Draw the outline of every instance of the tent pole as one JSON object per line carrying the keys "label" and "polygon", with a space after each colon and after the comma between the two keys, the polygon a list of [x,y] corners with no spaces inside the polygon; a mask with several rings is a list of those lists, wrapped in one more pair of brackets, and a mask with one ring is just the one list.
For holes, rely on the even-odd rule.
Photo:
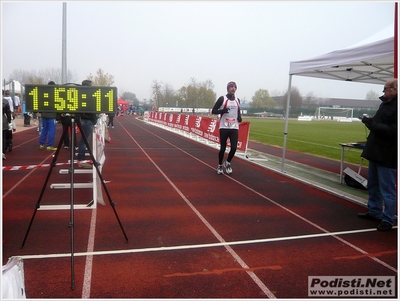
{"label": "tent pole", "polygon": [[289,78],[289,83],[287,97],[287,101],[285,115],[285,125],[284,134],[283,151],[282,156],[281,171],[284,172],[284,165],[286,149],[286,144],[288,129],[288,122],[290,105],[291,87],[292,79],[292,75],[290,75]]}

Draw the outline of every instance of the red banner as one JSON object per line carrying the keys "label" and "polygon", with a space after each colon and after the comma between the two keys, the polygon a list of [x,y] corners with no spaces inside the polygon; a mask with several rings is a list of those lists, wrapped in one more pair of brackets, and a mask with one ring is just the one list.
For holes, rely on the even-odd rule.
{"label": "red banner", "polygon": [[[145,112],[145,121],[148,121],[163,125],[175,129],[184,131],[198,136],[210,141],[218,144],[220,143],[219,130],[219,120],[199,115],[175,114],[176,113],[156,112],[152,111],[150,112]],[[248,140],[250,128],[250,122],[240,122],[239,129],[238,150],[245,151],[247,150]]]}

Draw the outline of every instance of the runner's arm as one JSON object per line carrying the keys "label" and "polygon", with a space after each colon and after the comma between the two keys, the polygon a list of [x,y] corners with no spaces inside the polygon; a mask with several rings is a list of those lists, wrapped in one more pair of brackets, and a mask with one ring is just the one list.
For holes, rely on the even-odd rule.
{"label": "runner's arm", "polygon": [[214,106],[212,110],[212,114],[223,114],[227,112],[227,109],[224,109],[220,110],[219,108],[222,106],[224,98],[223,96],[219,97]]}

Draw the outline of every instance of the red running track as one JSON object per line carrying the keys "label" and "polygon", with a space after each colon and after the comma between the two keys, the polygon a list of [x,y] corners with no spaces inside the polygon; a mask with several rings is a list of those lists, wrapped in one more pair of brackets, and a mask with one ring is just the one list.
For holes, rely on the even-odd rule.
{"label": "red running track", "polygon": [[[217,150],[136,119],[132,116],[115,118],[115,129],[110,129],[112,141],[106,144],[106,159],[102,173],[119,219],[128,238],[127,242],[107,197],[103,194],[107,206],[97,205],[97,209],[74,210],[74,240],[71,239],[70,210],[38,210],[23,249],[21,246],[49,169],[44,167],[30,170],[3,171],[3,265],[12,256],[23,256],[26,292],[29,298],[308,298],[308,276],[396,276],[396,298],[397,294],[397,226],[390,232],[376,232],[377,222],[358,219],[357,212],[364,212],[365,208],[300,183],[236,157],[232,163],[234,173],[230,176],[216,174]],[[3,162],[3,166],[21,166],[51,163],[53,153],[38,149],[38,134],[33,128],[14,135],[14,149]],[[70,204],[70,189],[57,190],[46,187],[41,204]],[[91,199],[91,189],[75,189],[74,204],[87,204]],[[58,170],[66,166],[55,166],[48,183],[68,182],[69,176],[58,174]],[[61,149],[56,163],[68,162],[70,151]],[[91,182],[90,174],[75,175],[75,182]],[[57,126],[57,142],[61,133],[61,125]],[[70,255],[73,243],[74,257]]]}

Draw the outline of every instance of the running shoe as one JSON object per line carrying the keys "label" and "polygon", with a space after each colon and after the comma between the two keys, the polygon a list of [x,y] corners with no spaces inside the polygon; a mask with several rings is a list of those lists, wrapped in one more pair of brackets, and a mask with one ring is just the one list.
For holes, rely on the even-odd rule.
{"label": "running shoe", "polygon": [[222,165],[218,165],[217,172],[217,174],[223,174],[223,166]]}
{"label": "running shoe", "polygon": [[231,164],[227,161],[224,162],[224,166],[226,170],[227,175],[228,174],[231,174],[232,172]]}
{"label": "running shoe", "polygon": [[55,151],[58,149],[55,147],[51,146],[47,146],[46,150],[47,149],[49,151]]}
{"label": "running shoe", "polygon": [[45,149],[45,146],[43,145],[39,145],[39,149]]}

